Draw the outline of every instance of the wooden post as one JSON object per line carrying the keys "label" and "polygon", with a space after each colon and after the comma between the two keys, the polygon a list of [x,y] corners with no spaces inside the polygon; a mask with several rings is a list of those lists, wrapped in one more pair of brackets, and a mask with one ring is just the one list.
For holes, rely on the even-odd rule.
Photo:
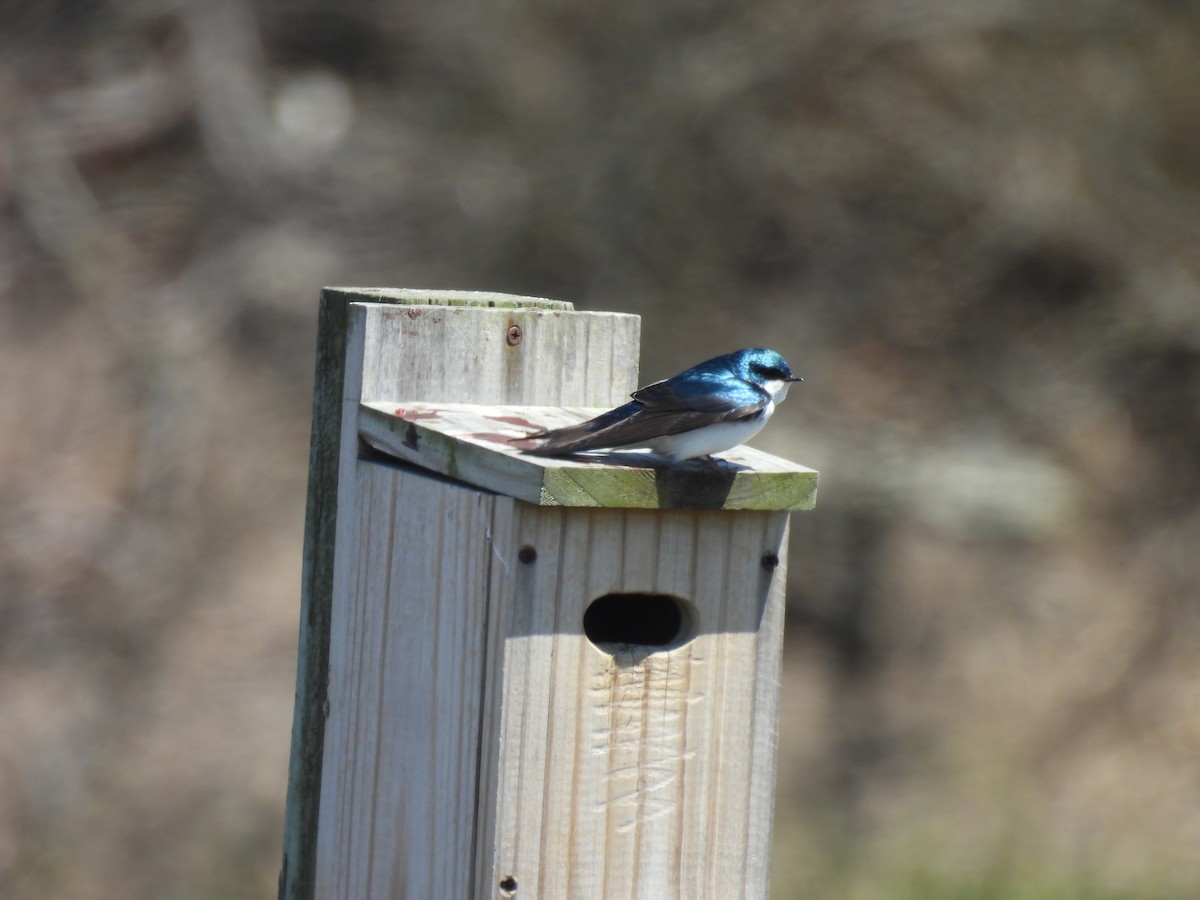
{"label": "wooden post", "polygon": [[767,897],[788,509],[811,507],[816,473],[758,456],[726,478],[698,465],[663,470],[526,458],[507,445],[503,427],[562,414],[544,407],[607,407],[622,402],[636,385],[637,318],[618,314],[575,312],[566,304],[499,296],[412,292],[325,291],[322,300],[298,684],[281,898],[694,898]]}

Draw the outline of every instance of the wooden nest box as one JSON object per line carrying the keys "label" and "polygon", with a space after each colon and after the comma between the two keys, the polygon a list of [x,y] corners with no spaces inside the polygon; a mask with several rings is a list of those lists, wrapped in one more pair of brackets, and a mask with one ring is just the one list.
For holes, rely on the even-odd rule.
{"label": "wooden nest box", "polygon": [[281,898],[544,898],[763,898],[767,896],[789,510],[812,508],[817,473],[744,447],[721,456],[727,462],[662,466],[524,456],[508,439],[621,404],[637,385],[639,318],[631,315],[576,311],[567,303],[491,294],[329,289],[322,296],[304,571],[300,651]]}

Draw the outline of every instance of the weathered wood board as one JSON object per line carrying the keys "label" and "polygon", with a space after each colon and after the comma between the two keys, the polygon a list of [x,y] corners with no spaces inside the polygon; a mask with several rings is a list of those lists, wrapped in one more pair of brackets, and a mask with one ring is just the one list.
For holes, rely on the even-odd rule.
{"label": "weathered wood board", "polygon": [[602,408],[566,407],[495,406],[449,403],[363,402],[359,409],[359,436],[370,446],[387,455],[437,473],[539,505],[658,509],[800,510],[814,507],[818,476],[816,471],[743,445],[716,456],[717,463],[698,460],[672,464],[649,453],[619,452],[581,454],[571,458],[551,458],[525,454],[522,449],[537,445],[521,437],[538,430],[573,424],[603,412]]}

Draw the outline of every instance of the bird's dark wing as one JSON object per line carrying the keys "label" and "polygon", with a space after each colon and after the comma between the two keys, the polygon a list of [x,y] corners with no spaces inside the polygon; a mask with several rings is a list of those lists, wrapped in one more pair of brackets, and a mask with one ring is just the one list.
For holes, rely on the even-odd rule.
{"label": "bird's dark wing", "polygon": [[526,453],[550,455],[576,452],[613,445],[601,441],[597,444],[597,436],[603,434],[620,422],[635,414],[642,406],[636,402],[631,402],[579,424],[556,429],[540,431],[527,435],[521,439],[542,439],[543,443],[538,448],[525,449]]}
{"label": "bird's dark wing", "polygon": [[652,384],[634,393],[632,402],[578,425],[527,435],[533,439],[543,439],[543,445],[525,452],[544,455],[556,455],[599,449],[645,446],[655,438],[678,434],[718,422],[736,420],[757,414],[770,403],[770,396],[765,391],[744,382],[731,389],[728,379],[698,379],[693,376],[686,384],[677,377]]}
{"label": "bird's dark wing", "polygon": [[765,390],[740,379],[733,380],[716,374],[685,373],[689,378],[678,376],[651,384],[636,391],[631,397],[650,411],[686,413],[693,412],[715,416],[717,421],[742,418],[762,410],[772,400]]}

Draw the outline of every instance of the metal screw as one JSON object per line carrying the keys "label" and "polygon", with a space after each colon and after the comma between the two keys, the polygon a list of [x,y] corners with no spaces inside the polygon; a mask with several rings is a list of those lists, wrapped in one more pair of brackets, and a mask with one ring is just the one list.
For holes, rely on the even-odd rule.
{"label": "metal screw", "polygon": [[515,346],[522,342],[523,332],[520,326],[513,324],[508,327],[506,335],[507,342],[509,346]]}
{"label": "metal screw", "polygon": [[527,545],[519,549],[518,557],[519,561],[524,564],[531,564],[537,560],[537,553],[534,547]]}
{"label": "metal screw", "polygon": [[772,571],[780,565],[780,559],[775,553],[769,552],[762,556],[761,561],[760,561],[763,568],[769,571]]}

